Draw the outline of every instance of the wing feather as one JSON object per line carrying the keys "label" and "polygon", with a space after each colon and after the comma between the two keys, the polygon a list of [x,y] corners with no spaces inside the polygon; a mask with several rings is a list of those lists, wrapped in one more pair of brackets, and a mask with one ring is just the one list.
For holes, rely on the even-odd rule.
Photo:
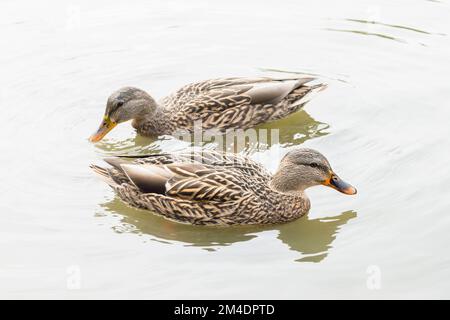
{"label": "wing feather", "polygon": [[270,120],[271,115],[276,112],[276,106],[297,89],[302,87],[309,88],[303,85],[315,79],[313,78],[279,79],[261,78],[249,79],[245,78],[213,79],[202,83],[193,84],[185,87],[164,101],[165,107],[172,110],[173,121],[182,127],[201,119],[204,130],[213,128],[221,130],[231,127],[249,126],[254,124],[253,122],[262,122]]}
{"label": "wing feather", "polygon": [[143,165],[135,164],[122,164],[121,167],[131,183],[143,193],[156,193],[179,199],[194,201],[216,201],[220,202],[231,201],[236,201],[245,194],[253,192],[252,185],[254,185],[251,181],[257,178],[264,180],[268,179],[263,170],[256,171],[253,167],[241,166],[215,167],[199,164],[179,164],[175,163],[168,165],[157,165],[147,164]]}

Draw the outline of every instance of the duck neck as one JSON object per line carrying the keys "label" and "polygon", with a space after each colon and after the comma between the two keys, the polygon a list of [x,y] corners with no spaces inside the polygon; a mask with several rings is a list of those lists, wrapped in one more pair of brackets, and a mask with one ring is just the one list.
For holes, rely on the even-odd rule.
{"label": "duck neck", "polygon": [[306,189],[314,185],[307,179],[305,179],[305,174],[300,174],[293,172],[291,166],[281,166],[278,170],[272,177],[269,184],[272,189],[279,192],[291,195],[304,196]]}
{"label": "duck neck", "polygon": [[152,108],[149,105],[148,111],[144,113],[140,116],[134,119],[132,123],[133,127],[141,134],[145,136],[156,136],[161,135],[170,134],[170,119],[170,115],[164,108],[159,106],[155,104],[156,107]]}
{"label": "duck neck", "polygon": [[290,174],[289,168],[282,168],[276,172],[273,176],[269,184],[272,189],[278,192],[291,195],[302,196],[304,195],[304,190],[308,187],[299,184],[299,179],[294,175]]}
{"label": "duck neck", "polygon": [[278,210],[277,217],[278,220],[286,222],[291,221],[302,216],[308,212],[310,208],[310,201],[303,189],[296,189],[289,185],[284,178],[279,175],[275,174],[268,186],[274,191],[271,195],[272,203],[278,204],[277,205]]}

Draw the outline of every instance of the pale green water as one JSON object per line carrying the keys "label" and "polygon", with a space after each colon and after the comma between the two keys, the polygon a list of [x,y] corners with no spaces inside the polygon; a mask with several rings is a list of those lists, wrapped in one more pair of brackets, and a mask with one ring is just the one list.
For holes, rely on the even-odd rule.
{"label": "pale green water", "polygon": [[[450,220],[449,90],[449,5],[443,1],[383,1],[377,5],[369,1],[232,1],[221,2],[199,1],[117,1],[46,1],[38,3],[31,1],[1,1],[0,6],[0,36],[2,40],[0,89],[2,178],[0,186],[0,298],[450,298],[450,254],[448,249]],[[187,144],[174,139],[159,141],[138,137],[127,123],[117,128],[100,145],[90,145],[86,139],[98,125],[108,95],[120,86],[131,85],[146,89],[159,98],[189,82],[222,76],[281,75],[275,71],[317,73],[330,87],[319,95],[304,110],[284,120],[261,127],[280,128],[281,143],[253,156],[272,170],[276,168],[279,155],[297,144],[318,149],[327,156],[337,172],[359,189],[357,197],[348,197],[318,186],[308,192],[313,205],[309,216],[285,225],[267,227],[203,228],[174,224],[146,212],[128,208],[115,198],[111,190],[91,174],[88,165],[106,154],[183,150]],[[381,289],[374,290],[367,286],[368,268],[379,270]],[[72,286],[73,270],[79,275],[79,290]]]}

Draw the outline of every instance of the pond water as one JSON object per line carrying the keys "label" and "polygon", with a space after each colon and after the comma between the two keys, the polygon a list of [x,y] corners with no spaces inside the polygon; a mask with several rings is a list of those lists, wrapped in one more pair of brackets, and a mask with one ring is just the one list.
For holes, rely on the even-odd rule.
{"label": "pond water", "polygon": [[[450,298],[450,200],[449,99],[450,44],[449,5],[443,1],[314,1],[121,1],[19,1],[0,2],[0,36],[2,40],[0,90],[0,162],[3,169],[0,190],[0,298],[368,298]],[[330,86],[314,98],[305,109],[285,119],[259,128],[280,128],[280,142],[251,155],[274,171],[280,155],[299,144],[324,152],[338,174],[358,188],[358,194],[352,198],[320,186],[307,191],[313,205],[308,216],[284,225],[256,227],[206,228],[175,224],[144,211],[128,208],[88,168],[89,163],[100,163],[104,155],[185,150],[189,144],[169,137],[160,140],[138,137],[129,124],[120,125],[99,144],[90,144],[87,139],[99,123],[109,93],[126,84],[147,89],[154,97],[161,97],[192,81],[225,76],[290,76],[300,73],[315,74]]]}

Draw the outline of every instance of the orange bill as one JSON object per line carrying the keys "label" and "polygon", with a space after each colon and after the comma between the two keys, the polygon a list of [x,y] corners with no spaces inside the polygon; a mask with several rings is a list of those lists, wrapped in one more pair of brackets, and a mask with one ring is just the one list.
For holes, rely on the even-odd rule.
{"label": "orange bill", "polygon": [[342,193],[349,195],[353,195],[357,193],[357,190],[353,186],[348,183],[344,181],[339,177],[336,174],[332,173],[329,179],[325,180],[323,184],[332,188]]}
{"label": "orange bill", "polygon": [[94,142],[94,143],[99,141],[109,132],[117,125],[117,123],[113,121],[107,116],[105,116],[100,126],[96,132],[89,138],[90,142]]}

